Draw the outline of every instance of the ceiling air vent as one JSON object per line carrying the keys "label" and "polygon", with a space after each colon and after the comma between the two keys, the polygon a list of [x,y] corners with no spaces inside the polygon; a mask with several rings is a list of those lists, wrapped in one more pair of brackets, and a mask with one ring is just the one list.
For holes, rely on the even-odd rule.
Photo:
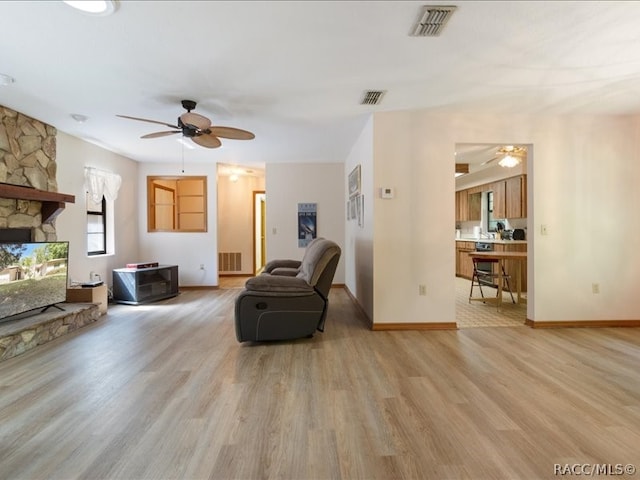
{"label": "ceiling air vent", "polygon": [[361,101],[361,105],[378,105],[381,101],[386,91],[379,91],[371,90],[365,92]]}
{"label": "ceiling air vent", "polygon": [[439,36],[445,25],[456,9],[456,6],[423,6],[420,13],[418,21],[414,27],[411,34],[413,36]]}

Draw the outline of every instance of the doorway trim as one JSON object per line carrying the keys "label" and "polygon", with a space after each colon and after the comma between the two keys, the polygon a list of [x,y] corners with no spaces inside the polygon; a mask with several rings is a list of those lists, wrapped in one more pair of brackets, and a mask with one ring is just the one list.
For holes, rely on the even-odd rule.
{"label": "doorway trim", "polygon": [[255,276],[262,270],[266,262],[266,192],[263,190],[254,190],[252,194],[253,196],[253,213],[252,217],[253,221],[253,238],[252,263]]}
{"label": "doorway trim", "polygon": [[[533,279],[534,275],[534,235],[530,235],[533,231],[533,187],[534,177],[533,173],[534,163],[534,142],[519,142],[516,144],[526,146],[527,152],[525,168],[519,167],[517,172],[504,176],[505,178],[522,174],[526,175],[525,195],[527,207],[526,223],[524,227],[527,232],[526,238],[527,244],[527,293],[525,316],[522,325],[526,326],[533,315],[534,287]],[[497,146],[513,144],[513,142],[499,143],[492,142],[490,143],[456,142],[454,150],[454,162],[460,158],[457,146],[462,145],[474,147],[480,147],[477,152],[471,151],[464,161],[477,164],[481,162],[483,166],[488,162],[482,156],[495,156],[492,152]],[[476,186],[500,180],[490,173],[485,175],[481,174],[464,188],[472,188]],[[466,328],[461,326],[458,319],[459,312],[456,299],[456,306],[455,311],[457,328]],[[485,199],[483,198],[481,203],[483,212]],[[486,325],[491,328],[494,325]]]}

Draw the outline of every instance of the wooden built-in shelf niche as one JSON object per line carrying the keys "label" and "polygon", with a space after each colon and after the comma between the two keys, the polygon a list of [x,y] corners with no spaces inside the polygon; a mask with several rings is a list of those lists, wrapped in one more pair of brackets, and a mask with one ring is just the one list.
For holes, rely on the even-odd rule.
{"label": "wooden built-in shelf niche", "polygon": [[29,187],[22,186],[3,183],[0,183],[0,198],[6,198],[35,201],[40,201],[42,204],[41,211],[42,223],[52,223],[53,221],[65,207],[67,203],[75,203],[75,196],[56,192],[45,191]]}

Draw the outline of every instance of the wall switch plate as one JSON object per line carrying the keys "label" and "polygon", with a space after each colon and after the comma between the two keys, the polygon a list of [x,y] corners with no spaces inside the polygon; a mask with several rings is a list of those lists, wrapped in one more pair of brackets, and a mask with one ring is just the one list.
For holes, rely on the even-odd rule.
{"label": "wall switch plate", "polygon": [[546,224],[542,224],[540,227],[540,231],[541,235],[548,235],[548,226]]}
{"label": "wall switch plate", "polygon": [[421,296],[425,296],[426,294],[426,285],[419,285],[419,295]]}

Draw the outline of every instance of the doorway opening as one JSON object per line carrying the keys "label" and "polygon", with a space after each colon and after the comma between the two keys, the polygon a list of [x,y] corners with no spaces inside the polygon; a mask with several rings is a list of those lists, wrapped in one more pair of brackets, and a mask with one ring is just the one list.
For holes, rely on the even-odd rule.
{"label": "doorway opening", "polygon": [[265,261],[264,246],[264,235],[259,236],[260,228],[265,231],[264,222],[266,200],[265,187],[265,174],[263,169],[242,167],[222,164],[218,164],[217,171],[217,237],[218,259],[218,278],[219,284],[230,277],[236,277],[236,283],[241,282],[241,277],[250,277],[256,274],[257,265],[263,265]]}
{"label": "doorway opening", "polygon": [[265,191],[254,191],[253,194],[254,244],[253,250],[254,252],[254,275],[260,273],[266,264],[266,195]]}
{"label": "doorway opening", "polygon": [[[456,143],[455,148],[456,178],[455,183],[455,252],[456,322],[459,328],[510,326],[524,326],[527,318],[528,300],[532,295],[532,260],[533,244],[527,233],[533,231],[530,227],[533,203],[529,199],[531,193],[533,145],[510,146],[525,152],[513,166],[504,166],[506,162],[501,162],[505,148],[505,144],[476,144]],[[496,286],[482,286],[482,296],[492,299],[487,302],[483,300],[477,283],[472,287],[474,265],[470,254],[486,250],[489,245],[493,256],[506,256],[511,252],[518,252],[519,259],[502,259],[512,292],[502,291],[502,304],[499,309],[494,302],[498,292]],[[517,298],[516,304],[512,301],[511,293]],[[517,285],[522,295],[516,296]],[[473,295],[474,301],[468,300]]]}

